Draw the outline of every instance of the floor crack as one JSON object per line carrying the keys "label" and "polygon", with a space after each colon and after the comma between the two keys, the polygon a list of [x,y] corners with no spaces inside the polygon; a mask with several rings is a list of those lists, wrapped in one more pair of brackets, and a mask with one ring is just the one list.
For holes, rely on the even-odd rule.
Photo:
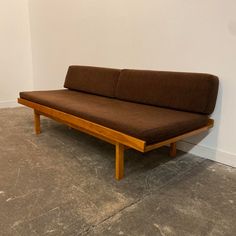
{"label": "floor crack", "polygon": [[[89,227],[84,231],[79,234],[80,235],[85,235],[92,231],[97,227],[108,221],[117,215],[126,210],[138,204],[142,201],[148,197],[152,195],[152,194],[153,193],[149,192],[145,194],[144,193],[142,197],[133,202],[128,205],[127,205],[120,209],[116,212],[109,216],[105,218],[96,224],[94,224]],[[204,161],[200,162],[193,166],[189,169],[185,171],[180,173],[173,177],[163,185],[156,188],[154,189],[157,190],[163,190],[166,186],[173,185],[171,184],[176,183],[176,180],[180,181],[183,178],[190,172],[195,168],[199,166],[204,162],[208,160],[202,160]]]}

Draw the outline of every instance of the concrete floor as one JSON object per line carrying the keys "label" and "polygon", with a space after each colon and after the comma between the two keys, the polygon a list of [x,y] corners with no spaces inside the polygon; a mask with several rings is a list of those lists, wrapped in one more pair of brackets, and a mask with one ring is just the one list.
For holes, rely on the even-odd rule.
{"label": "concrete floor", "polygon": [[43,133],[39,136],[34,136],[32,111],[26,108],[0,109],[0,235],[31,235],[132,235],[137,236],[141,235],[184,236],[194,235],[231,236],[236,235],[236,170],[226,166],[188,154],[178,152],[178,157],[174,159],[168,158],[168,149],[162,148],[144,155],[132,150],[127,150],[125,157],[125,177],[121,182],[114,181],[114,147],[94,138],[69,129],[65,126],[44,118],[42,122]]}

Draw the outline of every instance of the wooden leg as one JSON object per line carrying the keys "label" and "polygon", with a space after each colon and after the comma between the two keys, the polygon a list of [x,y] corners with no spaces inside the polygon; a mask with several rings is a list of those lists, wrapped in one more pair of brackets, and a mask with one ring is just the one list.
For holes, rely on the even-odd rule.
{"label": "wooden leg", "polygon": [[34,110],[34,120],[35,132],[37,135],[41,133],[40,124],[40,116],[36,110]]}
{"label": "wooden leg", "polygon": [[175,157],[176,155],[176,142],[172,143],[170,145],[170,152],[169,153],[170,157]]}
{"label": "wooden leg", "polygon": [[116,168],[115,166],[116,172],[116,178],[117,180],[121,180],[123,178],[124,174],[124,145],[123,145],[119,143],[117,143],[116,146]]}

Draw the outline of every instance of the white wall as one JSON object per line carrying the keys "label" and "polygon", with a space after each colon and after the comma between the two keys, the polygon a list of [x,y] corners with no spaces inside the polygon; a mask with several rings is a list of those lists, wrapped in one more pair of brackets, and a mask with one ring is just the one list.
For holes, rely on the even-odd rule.
{"label": "white wall", "polygon": [[32,65],[30,35],[29,23],[28,4],[28,0],[1,0],[0,3],[0,107],[15,106],[19,91],[32,89]]}
{"label": "white wall", "polygon": [[131,68],[185,71],[206,72],[219,75],[221,83],[219,97],[214,115],[216,126],[208,136],[204,135],[186,141],[192,143],[200,143],[197,148],[188,143],[180,144],[181,149],[190,149],[194,152],[221,161],[222,156],[227,156],[230,160],[224,162],[230,164],[236,160],[236,142],[235,138],[236,128],[234,124],[236,117],[235,103],[236,73],[235,67],[236,57],[236,0],[180,0],[176,1],[170,0],[103,0],[99,1],[95,0],[29,0],[32,41],[35,89],[50,89],[62,87],[66,71],[69,64],[78,64],[104,66],[122,68]]}

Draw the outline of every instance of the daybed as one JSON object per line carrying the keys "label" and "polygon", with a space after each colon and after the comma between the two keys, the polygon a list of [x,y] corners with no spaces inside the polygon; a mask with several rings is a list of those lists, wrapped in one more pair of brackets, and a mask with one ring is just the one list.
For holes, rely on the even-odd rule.
{"label": "daybed", "polygon": [[170,154],[173,158],[176,154],[176,141],[198,134],[213,127],[213,120],[209,118],[214,109],[216,101],[218,89],[218,78],[214,75],[199,73],[167,72],[158,71],[132,70],[126,69],[122,70],[105,68],[82,66],[70,66],[67,73],[64,86],[66,89],[46,91],[20,92],[19,103],[34,109],[35,129],[36,134],[40,134],[40,115],[43,115],[65,124],[78,130],[89,134],[113,144],[116,146],[116,170],[115,175],[117,180],[122,179],[124,172],[124,152],[125,148],[132,148],[141,152],[147,152],[165,145],[170,144]]}

